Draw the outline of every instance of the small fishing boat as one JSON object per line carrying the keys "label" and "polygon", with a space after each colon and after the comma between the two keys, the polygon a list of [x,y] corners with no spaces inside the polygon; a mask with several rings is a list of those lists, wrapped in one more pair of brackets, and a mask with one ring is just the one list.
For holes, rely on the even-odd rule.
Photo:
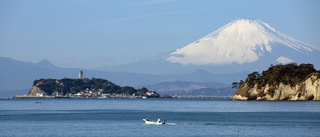
{"label": "small fishing boat", "polygon": [[159,121],[153,121],[149,120],[146,118],[142,119],[145,121],[145,124],[151,124],[160,125],[165,124],[165,121],[161,122],[159,117],[158,120]]}

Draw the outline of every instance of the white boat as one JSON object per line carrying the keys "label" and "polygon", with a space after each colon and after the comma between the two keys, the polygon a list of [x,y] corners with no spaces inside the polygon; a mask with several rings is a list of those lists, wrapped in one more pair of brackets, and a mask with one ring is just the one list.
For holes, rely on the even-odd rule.
{"label": "white boat", "polygon": [[153,121],[149,120],[146,118],[142,119],[145,121],[145,124],[151,124],[160,125],[165,124],[165,121],[161,122],[160,123],[160,118],[158,118],[158,121]]}

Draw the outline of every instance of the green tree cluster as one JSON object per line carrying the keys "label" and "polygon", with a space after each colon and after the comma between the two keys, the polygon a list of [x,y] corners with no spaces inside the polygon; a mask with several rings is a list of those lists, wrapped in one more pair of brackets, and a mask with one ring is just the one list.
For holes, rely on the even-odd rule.
{"label": "green tree cluster", "polygon": [[314,72],[316,72],[313,65],[311,64],[302,64],[298,65],[295,63],[290,63],[292,64],[281,65],[283,64],[275,65],[276,66],[271,65],[268,70],[262,72],[262,75],[258,72],[254,72],[250,74],[248,74],[248,76],[244,82],[242,80],[239,82],[232,82],[233,88],[238,88],[245,82],[250,86],[254,86],[257,82],[258,86],[258,87],[262,87],[266,85],[267,84],[270,86],[274,86],[280,84],[278,83],[289,84],[294,87],[296,84],[300,83],[306,79],[308,75],[309,75]]}
{"label": "green tree cluster", "polygon": [[149,90],[145,88],[144,88],[137,90],[132,87],[127,86],[123,87],[117,85],[109,81],[104,79],[97,78],[87,79],[89,78],[81,79],[73,79],[65,78],[60,80],[56,79],[44,79],[34,80],[33,85],[38,87],[49,95],[51,95],[55,92],[61,93],[65,95],[66,94],[70,93],[75,94],[82,91],[87,90],[101,90],[102,88],[102,93],[108,93],[112,94],[113,93],[120,94],[124,94],[131,95],[135,93],[140,93],[144,94]]}

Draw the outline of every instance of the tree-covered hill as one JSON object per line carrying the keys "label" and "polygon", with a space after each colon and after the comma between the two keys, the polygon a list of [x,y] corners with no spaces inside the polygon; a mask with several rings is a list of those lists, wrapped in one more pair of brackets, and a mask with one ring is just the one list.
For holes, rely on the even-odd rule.
{"label": "tree-covered hill", "polygon": [[240,82],[233,82],[232,84],[234,88],[239,88],[232,99],[237,100],[320,100],[320,85],[320,70],[317,71],[312,64],[303,64],[297,65],[295,62],[290,64],[283,65],[281,64],[275,66],[271,65],[268,70],[264,71],[260,74],[259,72],[254,72],[248,75],[245,81],[241,80]]}
{"label": "tree-covered hill", "polygon": [[73,79],[65,78],[63,79],[42,79],[36,80],[33,82],[33,86],[35,86],[39,88],[43,91],[50,95],[56,94],[56,93],[65,95],[69,93],[74,94],[84,91],[99,91],[103,93],[104,94],[110,93],[111,94],[115,93],[116,94],[120,94],[131,95],[135,93],[138,94],[145,94],[149,90],[145,88],[139,89],[135,89],[132,87],[127,86],[123,87],[122,87],[111,82],[107,80],[99,78],[94,78],[90,79],[86,78],[82,79]]}
{"label": "tree-covered hill", "polygon": [[245,82],[249,85],[253,86],[254,84],[258,84],[259,87],[263,87],[267,84],[271,86],[274,86],[280,84],[278,83],[289,84],[292,86],[294,86],[299,83],[305,80],[310,74],[315,73],[319,75],[320,73],[319,74],[320,71],[317,71],[312,64],[302,64],[298,65],[295,63],[290,63],[292,64],[281,65],[283,64],[275,65],[276,66],[271,65],[268,69],[268,70],[264,71],[260,74],[259,72],[254,72],[250,74],[248,74],[248,76],[245,81],[241,80],[240,82],[236,82],[232,83],[233,87],[239,87]]}

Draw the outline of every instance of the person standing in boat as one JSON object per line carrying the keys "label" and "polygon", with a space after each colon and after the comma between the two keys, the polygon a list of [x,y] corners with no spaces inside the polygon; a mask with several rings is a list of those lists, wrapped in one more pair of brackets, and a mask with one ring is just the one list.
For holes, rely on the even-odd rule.
{"label": "person standing in boat", "polygon": [[160,123],[160,118],[158,118],[157,123]]}

